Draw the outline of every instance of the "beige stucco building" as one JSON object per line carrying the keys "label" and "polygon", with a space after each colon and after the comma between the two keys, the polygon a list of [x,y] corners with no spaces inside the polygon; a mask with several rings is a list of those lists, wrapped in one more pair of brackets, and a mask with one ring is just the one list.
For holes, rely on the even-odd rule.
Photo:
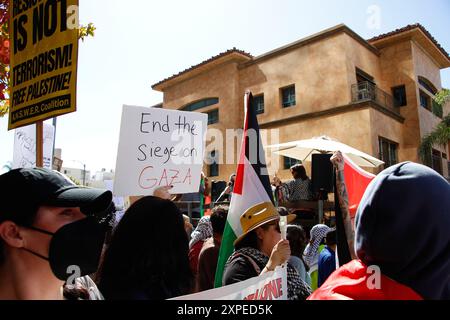
{"label": "beige stucco building", "polygon": [[[416,24],[366,40],[344,25],[339,25],[256,57],[236,49],[225,52],[153,85],[153,89],[164,93],[162,107],[209,113],[210,129],[218,129],[225,133],[225,129],[242,128],[244,118],[243,99],[246,90],[250,90],[256,98],[259,113],[258,118],[261,129],[279,129],[279,143],[326,135],[385,161],[387,165],[408,160],[419,162],[418,147],[422,137],[433,129],[450,110],[448,104],[443,108],[433,103],[432,97],[441,87],[440,70],[450,66],[450,56],[428,32],[423,26]],[[443,147],[436,146],[433,152],[433,167],[448,178],[448,159],[450,151],[448,145]],[[225,180],[236,168],[236,164],[221,164],[204,169],[208,175]],[[289,159],[280,159],[281,169],[278,173],[282,178],[288,178]],[[224,162],[227,157],[226,150],[214,156]],[[229,151],[237,155],[238,145]]]}

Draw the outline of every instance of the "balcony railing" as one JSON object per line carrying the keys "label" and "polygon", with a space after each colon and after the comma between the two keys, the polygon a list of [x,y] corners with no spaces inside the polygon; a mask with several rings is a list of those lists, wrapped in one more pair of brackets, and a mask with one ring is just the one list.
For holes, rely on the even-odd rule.
{"label": "balcony railing", "polygon": [[400,113],[399,103],[396,99],[377,87],[377,86],[368,81],[364,81],[353,85],[351,89],[352,93],[352,102],[373,101],[385,108],[399,115]]}

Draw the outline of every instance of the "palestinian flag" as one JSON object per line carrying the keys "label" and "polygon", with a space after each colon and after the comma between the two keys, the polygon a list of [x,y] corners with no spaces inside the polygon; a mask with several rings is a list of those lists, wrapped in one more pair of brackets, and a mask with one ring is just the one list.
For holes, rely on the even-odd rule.
{"label": "palestinian flag", "polygon": [[235,183],[231,200],[227,221],[222,240],[215,277],[215,287],[221,287],[224,267],[227,260],[234,250],[233,243],[242,233],[242,229],[240,223],[240,217],[247,209],[257,204],[270,201],[274,202],[265,160],[264,151],[261,140],[252,94],[248,92],[245,94],[244,103],[245,112],[244,129],[241,147],[241,152],[237,169]]}
{"label": "palestinian flag", "polygon": [[[349,211],[351,222],[354,228],[354,219],[360,202],[369,184],[376,176],[364,170],[354,163],[350,158],[343,154],[344,160],[344,178],[347,190],[348,198]],[[335,205],[336,221],[338,257],[339,265],[342,266],[350,262],[351,258],[350,251],[348,245],[342,214],[338,199],[337,193],[335,191]]]}
{"label": "palestinian flag", "polygon": [[343,154],[345,164],[344,167],[344,177],[348,195],[349,199],[349,209],[351,218],[354,219],[357,209],[366,189],[369,184],[375,177],[375,175],[364,170],[354,163],[350,158]]}

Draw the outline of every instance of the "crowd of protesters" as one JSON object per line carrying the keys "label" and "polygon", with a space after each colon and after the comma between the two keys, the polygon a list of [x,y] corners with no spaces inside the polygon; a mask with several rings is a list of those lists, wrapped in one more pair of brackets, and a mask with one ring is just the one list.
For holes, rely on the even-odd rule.
{"label": "crowd of protesters", "polygon": [[[60,173],[44,169],[14,169],[0,177],[0,300],[55,300],[70,299],[93,300],[163,300],[214,288],[218,257],[229,209],[226,205],[216,206],[196,223],[182,213],[170,195],[170,187],[158,189],[153,196],[142,197],[129,207],[117,225],[112,225],[114,210],[111,191],[76,186]],[[287,265],[288,300],[366,299],[450,299],[450,184],[433,170],[418,164],[407,162],[391,166],[376,176],[365,192],[352,226],[346,205],[348,201],[343,174],[343,156],[338,152],[331,157],[336,173],[337,190],[347,237],[347,245],[353,260],[343,265],[338,262],[337,228],[323,224],[314,225],[308,233],[297,221],[295,214],[270,202],[259,203],[240,213],[241,234],[234,243],[234,251],[225,264],[223,276],[223,286],[239,282],[271,272],[278,266]],[[312,200],[311,183],[302,164],[291,169],[294,180],[283,183],[277,177],[272,181],[282,200]],[[288,217],[287,238],[282,240],[279,223],[281,214]],[[369,285],[374,270],[380,270],[377,285]],[[231,175],[226,194],[231,198],[235,175]]]}

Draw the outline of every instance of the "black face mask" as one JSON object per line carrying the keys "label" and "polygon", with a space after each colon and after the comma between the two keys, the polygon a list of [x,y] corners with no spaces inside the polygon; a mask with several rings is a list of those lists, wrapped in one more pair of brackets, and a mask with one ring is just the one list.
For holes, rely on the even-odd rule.
{"label": "black face mask", "polygon": [[92,217],[87,218],[68,224],[58,229],[56,233],[52,233],[44,230],[33,227],[27,227],[33,230],[53,236],[50,244],[49,253],[49,257],[45,257],[28,249],[23,249],[45,260],[49,261],[51,269],[55,276],[59,279],[65,281],[76,272],[80,271],[79,276],[84,276],[93,273],[97,271],[105,237],[106,229],[98,223],[96,219]]}

